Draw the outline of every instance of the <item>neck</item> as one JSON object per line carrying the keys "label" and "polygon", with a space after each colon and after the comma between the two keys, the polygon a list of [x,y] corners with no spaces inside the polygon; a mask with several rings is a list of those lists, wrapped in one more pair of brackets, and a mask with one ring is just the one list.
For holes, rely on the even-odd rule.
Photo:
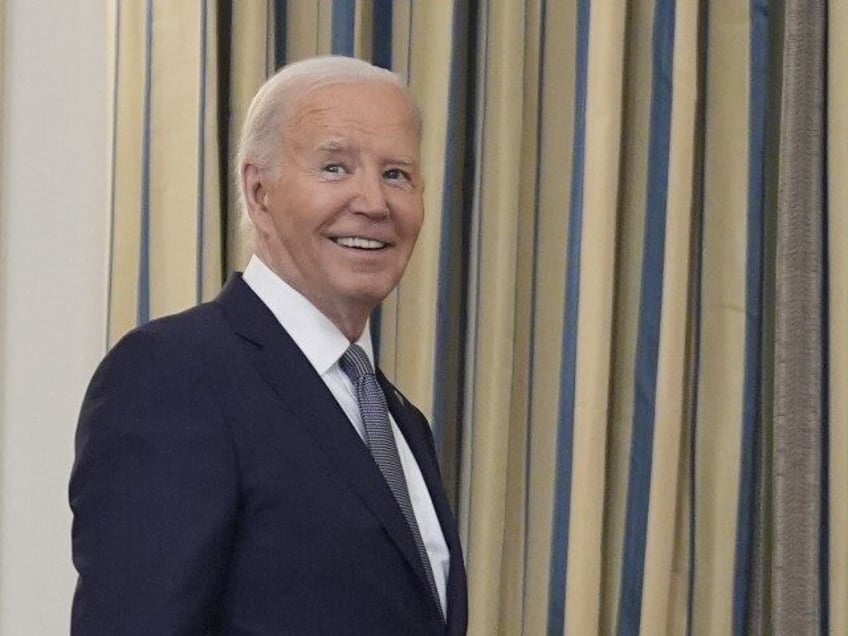
{"label": "neck", "polygon": [[253,251],[259,259],[281,279],[303,296],[332,322],[351,343],[355,342],[361,337],[374,306],[369,304],[352,302],[339,298],[325,297],[312,291],[286,275],[282,267],[276,267],[266,250],[257,245]]}

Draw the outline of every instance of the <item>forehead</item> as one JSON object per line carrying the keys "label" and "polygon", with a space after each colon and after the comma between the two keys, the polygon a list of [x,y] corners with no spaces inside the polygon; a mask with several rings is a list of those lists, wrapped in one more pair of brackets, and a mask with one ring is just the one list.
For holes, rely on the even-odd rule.
{"label": "forehead", "polygon": [[328,137],[341,138],[357,138],[390,146],[403,146],[408,153],[413,147],[417,154],[420,137],[418,120],[410,99],[401,88],[388,82],[371,81],[366,82],[335,84],[312,90],[296,99],[286,126],[285,136],[295,142],[307,143]]}

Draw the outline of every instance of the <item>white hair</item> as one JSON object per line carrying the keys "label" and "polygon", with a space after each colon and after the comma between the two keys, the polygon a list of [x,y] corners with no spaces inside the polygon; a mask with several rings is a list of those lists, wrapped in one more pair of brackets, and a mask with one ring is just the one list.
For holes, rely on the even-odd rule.
{"label": "white hair", "polygon": [[393,72],[356,58],[332,55],[309,58],[285,66],[266,81],[254,97],[247,112],[237,150],[234,175],[242,214],[241,221],[242,229],[252,230],[252,224],[248,215],[242,173],[245,164],[249,163],[264,169],[272,169],[276,164],[287,122],[299,100],[312,91],[332,85],[371,82],[387,82],[398,87],[408,99],[420,135],[421,129],[420,111],[401,77]]}

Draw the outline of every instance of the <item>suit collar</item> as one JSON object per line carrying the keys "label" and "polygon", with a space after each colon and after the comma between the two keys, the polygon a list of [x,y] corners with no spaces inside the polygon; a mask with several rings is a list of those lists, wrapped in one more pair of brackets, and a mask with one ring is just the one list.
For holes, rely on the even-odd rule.
{"label": "suit collar", "polygon": [[[250,260],[242,276],[244,282],[271,312],[279,323],[291,337],[319,375],[326,373],[338,360],[350,345],[349,340],[331,320],[306,297],[280,277],[255,255]],[[368,322],[357,343],[367,354],[372,365],[374,365],[373,350]]]}

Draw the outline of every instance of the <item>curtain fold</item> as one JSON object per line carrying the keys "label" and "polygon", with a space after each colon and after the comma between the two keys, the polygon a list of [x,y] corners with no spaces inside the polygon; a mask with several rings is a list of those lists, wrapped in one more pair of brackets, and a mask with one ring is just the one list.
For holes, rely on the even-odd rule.
{"label": "curtain fold", "polygon": [[848,186],[843,171],[848,143],[848,11],[842,3],[751,0],[507,1],[319,0],[315,2],[204,0],[187,4],[136,0],[111,4],[115,37],[109,343],[136,324],[213,296],[227,272],[243,267],[249,254],[240,223],[231,163],[241,122],[254,91],[281,64],[317,54],[351,54],[394,69],[407,81],[424,117],[425,224],[404,280],[373,318],[381,367],[431,419],[448,491],[460,522],[469,574],[471,634],[799,634],[848,633],[848,341],[848,263],[841,244],[848,231]]}
{"label": "curtain fold", "polygon": [[828,630],[822,620],[822,600],[819,569],[824,527],[822,515],[822,457],[825,432],[823,406],[824,395],[822,321],[823,317],[824,247],[824,94],[825,4],[786,2],[777,206],[776,240],[773,483],[773,516],[774,524],[772,578],[773,627],[777,634],[817,634]]}

